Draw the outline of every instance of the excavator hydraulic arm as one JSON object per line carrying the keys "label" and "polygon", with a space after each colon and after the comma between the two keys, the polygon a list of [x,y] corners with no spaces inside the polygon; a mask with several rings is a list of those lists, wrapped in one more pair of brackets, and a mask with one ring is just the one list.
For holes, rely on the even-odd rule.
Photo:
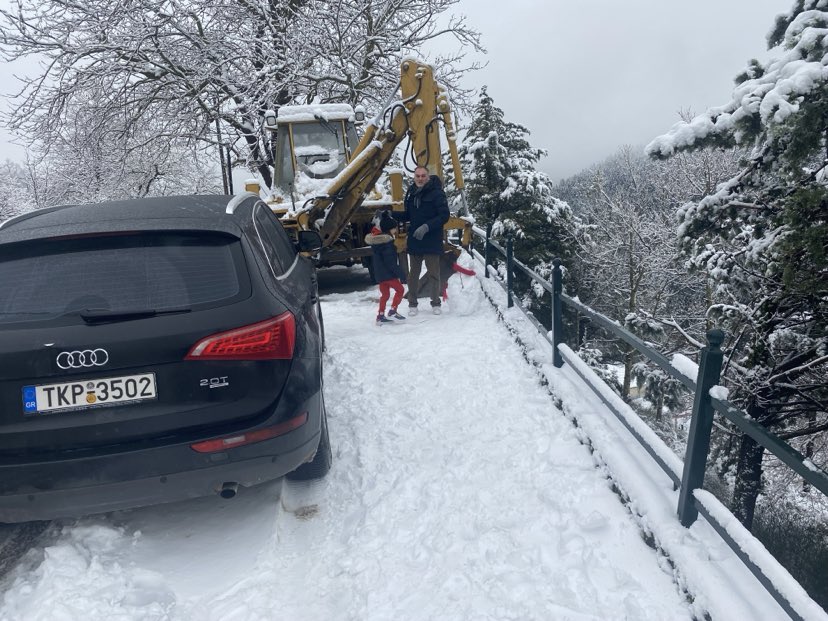
{"label": "excavator hydraulic arm", "polygon": [[449,101],[444,89],[435,81],[431,66],[409,59],[401,62],[400,98],[391,102],[368,126],[348,165],[332,180],[325,195],[315,197],[308,210],[301,213],[297,219],[301,228],[319,231],[324,248],[336,242],[353,215],[380,178],[398,145],[406,138],[410,138],[412,155],[418,166],[426,166],[431,173],[442,177],[442,167],[439,124],[443,124],[451,158],[455,185],[462,193],[464,186]]}

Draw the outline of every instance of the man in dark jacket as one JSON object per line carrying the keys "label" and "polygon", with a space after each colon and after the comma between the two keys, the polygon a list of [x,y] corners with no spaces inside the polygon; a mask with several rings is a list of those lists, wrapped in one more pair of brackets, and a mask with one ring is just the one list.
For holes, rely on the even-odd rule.
{"label": "man in dark jacket", "polygon": [[425,263],[428,292],[430,297],[433,314],[441,314],[441,297],[440,258],[443,252],[443,225],[449,220],[449,211],[446,197],[439,177],[431,175],[425,167],[419,166],[415,170],[413,183],[409,188],[404,201],[405,211],[397,214],[401,219],[409,222],[407,241],[407,251],[409,256],[408,297],[410,315],[417,315],[419,281],[423,263]]}

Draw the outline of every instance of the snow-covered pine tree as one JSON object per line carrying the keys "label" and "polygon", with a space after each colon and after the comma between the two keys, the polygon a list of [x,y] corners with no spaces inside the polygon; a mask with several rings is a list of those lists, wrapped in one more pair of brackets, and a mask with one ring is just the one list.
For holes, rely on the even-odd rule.
{"label": "snow-covered pine tree", "polygon": [[[542,276],[551,278],[554,258],[561,258],[565,266],[569,263],[574,243],[572,229],[576,225],[569,205],[553,195],[551,182],[548,176],[535,168],[545,151],[532,147],[528,140],[529,131],[526,127],[505,120],[503,111],[497,107],[484,85],[474,109],[460,148],[469,208],[476,221],[484,227],[491,238],[502,241],[509,239],[513,240],[515,256]],[[549,296],[539,285],[528,280],[519,270],[515,270],[515,290],[529,308],[541,317],[549,317]]]}
{"label": "snow-covered pine tree", "polygon": [[[746,145],[752,150],[740,172],[709,195],[680,209],[679,236],[690,266],[708,271],[716,285],[711,310],[728,334],[724,372],[732,400],[756,420],[788,440],[804,444],[808,437],[828,430],[828,260],[828,190],[826,180],[828,137],[828,4],[823,0],[797,0],[789,13],[780,16],[768,39],[769,47],[783,45],[781,54],[764,64],[754,60],[738,78],[731,100],[671,129],[648,145],[647,152],[654,157],[669,157],[676,153],[712,145]],[[762,488],[763,448],[743,434],[736,445],[733,511],[748,528],[753,521],[755,505]]]}
{"label": "snow-covered pine tree", "polygon": [[528,140],[529,130],[522,125],[505,120],[503,111],[497,107],[484,86],[474,107],[460,149],[470,210],[479,224],[495,239],[510,237],[514,240],[516,255],[531,266],[542,271],[549,266],[555,256],[566,258],[570,253],[570,229],[572,225],[572,212],[567,204],[553,196],[549,176],[535,168],[545,151],[532,147]]}

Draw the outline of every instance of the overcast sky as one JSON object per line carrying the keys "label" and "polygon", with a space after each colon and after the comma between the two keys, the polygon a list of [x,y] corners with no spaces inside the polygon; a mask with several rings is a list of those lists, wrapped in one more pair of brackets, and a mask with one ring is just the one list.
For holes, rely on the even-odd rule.
{"label": "overcast sky", "polygon": [[789,11],[794,0],[542,0],[461,0],[458,6],[471,25],[481,31],[487,53],[488,67],[470,76],[468,85],[487,84],[489,93],[509,121],[521,123],[531,131],[530,143],[549,152],[541,167],[555,180],[571,175],[607,157],[624,144],[643,145],[679,121],[678,110],[690,108],[697,113],[729,101],[734,78],[752,57],[767,59],[766,36],[777,14]]}
{"label": "overcast sky", "polygon": [[[467,15],[469,24],[481,31],[488,67],[468,76],[467,87],[487,85],[496,105],[505,111],[506,119],[529,127],[532,145],[550,151],[541,167],[556,180],[573,174],[607,157],[624,144],[643,145],[672,126],[678,119],[678,110],[690,108],[696,113],[728,101],[734,78],[752,57],[767,58],[765,37],[778,13],[786,12],[794,0],[587,0],[461,0],[457,10]],[[0,158],[22,159],[23,150],[9,144],[8,134],[0,132]],[[0,92],[10,92],[12,68],[0,64]]]}

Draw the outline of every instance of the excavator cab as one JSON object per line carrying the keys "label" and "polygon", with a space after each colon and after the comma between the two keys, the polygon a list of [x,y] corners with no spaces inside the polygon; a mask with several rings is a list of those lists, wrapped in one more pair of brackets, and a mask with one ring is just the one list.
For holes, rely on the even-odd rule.
{"label": "excavator cab", "polygon": [[[362,107],[353,108],[347,104],[282,105],[277,115],[269,111],[265,116],[265,129],[275,133],[274,160],[274,179],[268,204],[287,229],[293,233],[308,227],[306,221],[298,221],[308,204],[318,197],[326,194],[329,184],[352,160],[360,143],[357,128],[366,118]],[[352,265],[355,261],[368,265],[370,248],[363,248],[365,235],[370,231],[377,208],[391,208],[390,202],[381,202],[382,194],[375,188],[367,193],[380,204],[362,205],[351,214],[347,225],[340,230],[336,239],[326,244],[324,265]]]}
{"label": "excavator cab", "polygon": [[271,116],[267,128],[275,132],[274,165],[274,180],[273,189],[275,202],[285,204],[285,212],[289,206],[302,207],[297,202],[305,197],[323,192],[326,186],[351,160],[351,156],[359,141],[356,129],[357,115],[352,107],[346,104],[289,105],[280,108],[278,116]]}

